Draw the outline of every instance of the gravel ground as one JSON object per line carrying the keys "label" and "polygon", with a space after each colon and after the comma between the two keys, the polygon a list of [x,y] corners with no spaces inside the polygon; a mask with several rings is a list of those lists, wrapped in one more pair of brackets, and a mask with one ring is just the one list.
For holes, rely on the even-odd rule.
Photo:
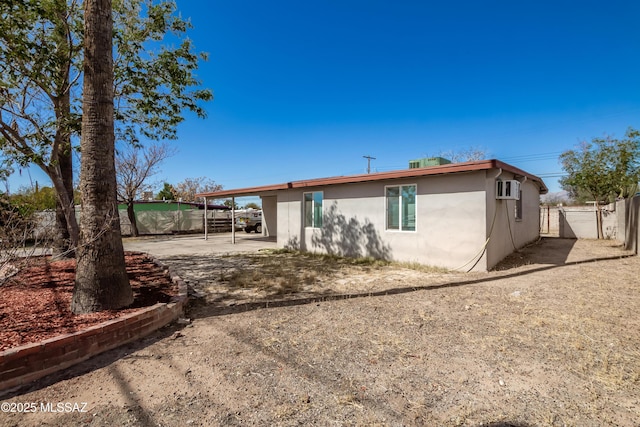
{"label": "gravel ground", "polygon": [[[82,426],[141,425],[145,426],[292,425],[585,426],[640,426],[640,294],[640,261],[610,241],[572,240],[546,238],[508,258],[494,272],[466,274],[411,268],[401,265],[306,256],[275,251],[229,256],[164,256],[161,260],[183,277],[202,297],[189,309],[190,325],[172,325],[140,342],[114,350],[34,385],[31,389],[4,398],[3,404],[36,403],[37,413],[0,413],[0,425],[47,425]],[[77,405],[86,412],[54,413],[40,411],[42,404],[59,402]]]}

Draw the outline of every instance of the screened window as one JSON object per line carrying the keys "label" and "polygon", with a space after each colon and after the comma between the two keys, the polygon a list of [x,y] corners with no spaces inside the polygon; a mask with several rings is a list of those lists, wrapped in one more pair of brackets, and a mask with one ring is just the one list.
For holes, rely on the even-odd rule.
{"label": "screened window", "polygon": [[323,192],[314,192],[312,193],[304,193],[304,215],[305,227],[322,228],[322,212]]}
{"label": "screened window", "polygon": [[523,219],[522,200],[522,190],[520,190],[519,193],[519,197],[516,201],[515,210],[515,216],[516,220],[521,220]]}
{"label": "screened window", "polygon": [[403,186],[394,186],[386,187],[386,216],[387,222],[386,227],[388,230],[411,231],[415,231],[416,223],[416,185],[405,185]]}

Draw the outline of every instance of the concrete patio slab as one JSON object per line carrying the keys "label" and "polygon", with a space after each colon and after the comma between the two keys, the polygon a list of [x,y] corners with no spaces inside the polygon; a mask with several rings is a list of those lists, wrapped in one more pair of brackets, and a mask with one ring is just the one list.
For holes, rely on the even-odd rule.
{"label": "concrete patio slab", "polygon": [[158,257],[191,254],[217,254],[251,252],[267,249],[276,249],[276,237],[263,237],[259,235],[236,232],[236,244],[231,244],[231,233],[221,233],[209,234],[207,241],[202,234],[194,235],[164,236],[144,236],[136,238],[124,238],[123,242],[125,251],[136,251],[148,253]]}

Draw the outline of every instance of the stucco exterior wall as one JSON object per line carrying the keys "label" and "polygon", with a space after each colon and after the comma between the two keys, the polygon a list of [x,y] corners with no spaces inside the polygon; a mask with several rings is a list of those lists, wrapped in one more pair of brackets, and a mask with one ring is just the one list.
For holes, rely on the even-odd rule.
{"label": "stucco exterior wall", "polygon": [[[587,238],[598,239],[597,214],[595,206],[571,206],[561,208],[560,213],[559,226],[560,230],[559,234],[561,238]],[[602,208],[602,217],[604,238],[609,239],[618,239],[619,232],[618,231],[618,216],[612,204]],[[625,215],[623,210],[621,217]],[[619,238],[624,239],[624,235]]]}
{"label": "stucco exterior wall", "polygon": [[640,242],[640,195],[637,195],[626,202],[625,213],[625,249],[634,251],[638,255],[638,242]]}
{"label": "stucco exterior wall", "polygon": [[[481,252],[486,239],[486,220],[485,171],[430,176],[413,179],[402,179],[312,188],[278,191],[278,208],[277,239],[279,247],[290,247],[320,253],[330,252],[348,256],[367,256],[453,268],[464,267],[468,270],[473,265],[474,257]],[[416,207],[416,231],[385,230],[385,185],[417,184]],[[307,191],[323,191],[323,228],[303,228],[303,194]],[[484,258],[473,269],[480,270],[486,269]]]}
{"label": "stucco exterior wall", "polygon": [[302,192],[297,190],[289,190],[287,191],[281,191],[277,193],[277,246],[280,248],[286,248],[306,250],[300,242],[302,219]]}
{"label": "stucco exterior wall", "polygon": [[622,199],[615,202],[616,222],[617,230],[616,234],[615,239],[623,244],[626,240],[627,231],[626,228],[627,226],[626,219],[628,215],[627,212],[627,206],[631,199]]}
{"label": "stucco exterior wall", "polygon": [[521,220],[516,221],[516,243],[519,248],[524,246],[536,240],[540,237],[540,190],[537,184],[530,181],[525,181],[521,187],[523,190],[523,202],[522,206],[523,212],[523,216]]}
{"label": "stucco exterior wall", "polygon": [[[516,200],[496,199],[495,186],[498,171],[489,171],[486,176],[487,227],[489,240],[487,246],[487,257],[485,269],[490,269],[512,252],[537,239],[540,233],[540,194],[538,186],[530,181],[521,182],[522,200],[522,212],[521,219],[516,219]],[[514,179],[514,175],[502,172],[500,179],[507,180]]]}
{"label": "stucco exterior wall", "polygon": [[261,196],[262,206],[262,232],[263,236],[277,236],[277,196]]}

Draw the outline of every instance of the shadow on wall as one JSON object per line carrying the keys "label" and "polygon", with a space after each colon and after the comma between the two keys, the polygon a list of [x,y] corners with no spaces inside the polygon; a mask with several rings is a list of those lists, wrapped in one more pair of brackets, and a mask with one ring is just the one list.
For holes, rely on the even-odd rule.
{"label": "shadow on wall", "polygon": [[335,201],[323,216],[323,225],[319,234],[315,234],[312,238],[312,247],[315,249],[322,249],[327,253],[336,255],[356,258],[363,257],[372,257],[378,259],[391,260],[391,250],[389,244],[384,244],[379,233],[371,222],[365,219],[363,224],[356,217],[348,218],[338,212],[337,204]]}
{"label": "shadow on wall", "polygon": [[297,235],[292,238],[290,238],[284,246],[285,249],[299,251],[301,248],[300,242]]}
{"label": "shadow on wall", "polygon": [[603,230],[603,234],[605,239],[616,239],[617,230],[613,222],[616,218],[616,211],[612,212],[607,210],[603,210],[602,212]]}

